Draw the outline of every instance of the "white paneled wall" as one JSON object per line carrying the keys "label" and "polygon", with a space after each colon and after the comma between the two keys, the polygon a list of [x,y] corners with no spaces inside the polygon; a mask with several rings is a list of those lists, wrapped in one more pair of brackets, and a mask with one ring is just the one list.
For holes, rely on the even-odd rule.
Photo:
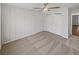
{"label": "white paneled wall", "polygon": [[3,44],[7,43],[11,41],[13,41],[20,38],[34,34],[38,32],[43,31],[43,21],[44,15],[38,12],[33,11],[21,8],[15,7],[6,6],[2,6],[2,42]]}
{"label": "white paneled wall", "polygon": [[[2,15],[1,13],[2,17],[2,44],[4,44],[18,39],[31,35],[41,31],[47,31],[57,34],[66,38],[68,38],[68,33],[69,27],[68,29],[69,22],[68,24],[69,20],[68,22],[69,19],[68,16],[71,17],[68,15],[69,11],[68,13],[68,8],[62,8],[54,10],[53,10],[50,12],[48,12],[52,15],[45,15],[39,12],[37,12],[30,10],[22,8],[14,7],[7,6],[3,5],[1,9],[2,9]],[[60,14],[55,14],[58,13]]]}
{"label": "white paneled wall", "polygon": [[45,26],[45,30],[53,33],[57,34],[66,38],[68,38],[68,8],[61,8],[59,9],[53,10],[49,13],[52,15],[48,15],[46,18]]}

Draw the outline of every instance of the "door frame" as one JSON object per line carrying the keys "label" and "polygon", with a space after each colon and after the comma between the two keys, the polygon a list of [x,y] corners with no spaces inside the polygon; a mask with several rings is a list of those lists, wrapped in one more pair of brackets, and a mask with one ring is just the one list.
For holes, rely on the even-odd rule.
{"label": "door frame", "polygon": [[71,16],[71,36],[72,34],[72,20],[73,22],[72,17],[74,15],[79,15],[79,13],[72,13]]}

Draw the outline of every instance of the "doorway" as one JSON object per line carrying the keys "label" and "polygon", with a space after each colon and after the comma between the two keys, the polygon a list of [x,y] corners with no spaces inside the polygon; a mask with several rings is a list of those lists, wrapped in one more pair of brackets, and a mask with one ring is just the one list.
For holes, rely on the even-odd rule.
{"label": "doorway", "polygon": [[79,15],[72,15],[72,35],[74,35],[79,36]]}

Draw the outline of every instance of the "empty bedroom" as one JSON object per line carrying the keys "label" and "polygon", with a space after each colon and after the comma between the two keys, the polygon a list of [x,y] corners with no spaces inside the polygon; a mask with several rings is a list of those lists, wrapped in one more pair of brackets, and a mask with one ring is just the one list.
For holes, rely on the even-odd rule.
{"label": "empty bedroom", "polygon": [[[79,55],[79,36],[73,35],[73,31],[72,33],[73,28],[72,15],[75,14],[79,15],[79,3],[0,3],[0,25],[1,23],[0,30],[1,34],[0,35],[0,55]],[[79,31],[78,32],[79,34]]]}

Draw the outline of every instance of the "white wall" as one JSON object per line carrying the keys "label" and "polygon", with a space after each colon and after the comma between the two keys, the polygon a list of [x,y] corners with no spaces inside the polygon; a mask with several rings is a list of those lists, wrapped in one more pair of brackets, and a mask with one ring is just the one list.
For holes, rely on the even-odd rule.
{"label": "white wall", "polygon": [[71,10],[71,11],[73,15],[76,14],[74,15],[79,15],[79,9],[75,9],[77,8]]}
{"label": "white wall", "polygon": [[7,43],[11,41],[13,41],[17,39],[31,35],[41,31],[43,31],[43,23],[44,15],[38,12],[33,11],[21,8],[15,7],[6,6],[2,6],[2,42],[3,44]]}
{"label": "white wall", "polygon": [[[8,43],[8,42],[16,40],[20,38],[28,36],[36,33],[42,31],[48,31],[59,35],[65,37],[63,38],[68,38],[68,36],[69,36],[71,32],[70,33],[71,28],[70,24],[71,20],[69,20],[71,15],[70,10],[67,8],[63,8],[52,10],[52,12],[48,12],[52,15],[45,15],[39,12],[37,12],[30,10],[16,7],[4,6],[2,6],[2,44]],[[61,14],[56,14],[59,13]]]}
{"label": "white wall", "polygon": [[68,8],[68,36],[69,38],[72,34],[72,25],[71,27],[72,24],[72,20],[71,9]]}
{"label": "white wall", "polygon": [[[51,15],[49,15],[46,17],[45,30],[53,33],[57,34],[66,38],[68,38],[68,8],[63,8],[59,9],[51,10],[53,11],[49,13],[51,13]],[[61,13],[62,14],[57,14],[57,13]],[[55,13],[56,13],[56,14],[55,15]]]}
{"label": "white wall", "polygon": [[1,48],[1,3],[0,5],[0,50]]}

